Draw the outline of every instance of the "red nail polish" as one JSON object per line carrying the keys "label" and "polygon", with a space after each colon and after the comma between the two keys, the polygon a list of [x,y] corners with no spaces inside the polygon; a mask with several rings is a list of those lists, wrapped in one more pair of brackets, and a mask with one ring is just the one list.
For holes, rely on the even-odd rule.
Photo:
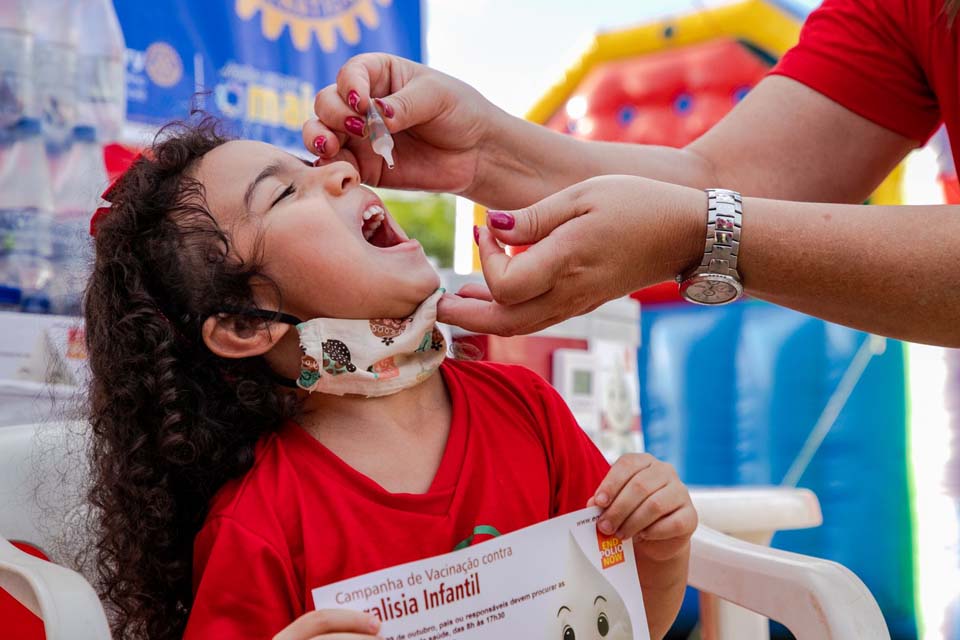
{"label": "red nail polish", "polygon": [[479,245],[479,228],[476,224],[473,227],[473,234],[475,242],[475,244]]}
{"label": "red nail polish", "polygon": [[383,117],[392,118],[395,114],[393,107],[389,104],[378,98],[374,100],[377,105],[382,113]]}
{"label": "red nail polish", "polygon": [[325,148],[326,140],[325,136],[317,136],[313,141],[313,145],[318,154],[323,154]]}
{"label": "red nail polish", "polygon": [[359,102],[360,98],[358,93],[354,90],[350,90],[348,93],[347,100],[349,105],[352,109],[358,113],[360,113],[359,106]]}
{"label": "red nail polish", "polygon": [[347,131],[352,134],[360,137],[364,136],[364,121],[357,117],[351,116],[345,119],[344,126]]}
{"label": "red nail polish", "polygon": [[515,225],[515,219],[511,214],[500,211],[488,211],[487,215],[490,225],[499,230],[512,230]]}

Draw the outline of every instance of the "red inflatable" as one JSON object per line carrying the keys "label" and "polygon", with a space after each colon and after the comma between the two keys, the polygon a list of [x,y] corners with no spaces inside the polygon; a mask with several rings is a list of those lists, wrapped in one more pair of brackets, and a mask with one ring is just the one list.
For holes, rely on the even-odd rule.
{"label": "red inflatable", "polygon": [[[600,64],[590,71],[566,105],[547,121],[547,127],[585,139],[628,142],[681,147],[696,139],[723,117],[768,72],[773,59],[733,39],[720,39],[630,59]],[[635,298],[647,303],[679,300],[675,283],[665,283],[634,294]]]}

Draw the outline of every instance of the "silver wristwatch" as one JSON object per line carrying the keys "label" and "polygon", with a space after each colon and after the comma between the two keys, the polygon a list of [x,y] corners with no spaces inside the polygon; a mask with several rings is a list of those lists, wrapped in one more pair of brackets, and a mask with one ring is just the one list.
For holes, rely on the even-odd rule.
{"label": "silver wristwatch", "polygon": [[742,218],[742,199],[740,194],[734,191],[722,189],[707,189],[708,205],[705,251],[701,263],[691,271],[677,276],[681,296],[691,302],[704,305],[716,305],[730,303],[742,296],[743,290],[737,264]]}

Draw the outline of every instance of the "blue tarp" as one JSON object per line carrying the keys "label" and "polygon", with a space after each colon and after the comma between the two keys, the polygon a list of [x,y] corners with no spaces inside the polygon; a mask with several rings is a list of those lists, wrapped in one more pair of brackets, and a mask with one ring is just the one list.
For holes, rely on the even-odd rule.
{"label": "blue tarp", "polygon": [[[639,355],[642,420],[647,451],[674,464],[685,482],[692,485],[779,485],[866,335],[773,305],[752,301],[718,308],[702,308],[689,305],[644,306],[642,312],[642,345]],[[883,355],[874,356],[799,484],[817,493],[825,521],[820,528],[776,534],[773,546],[836,561],[852,569],[868,585],[883,611],[894,639],[917,638],[914,592],[913,522],[908,479],[907,414],[903,344],[890,340]],[[685,607],[688,625],[695,602]]]}

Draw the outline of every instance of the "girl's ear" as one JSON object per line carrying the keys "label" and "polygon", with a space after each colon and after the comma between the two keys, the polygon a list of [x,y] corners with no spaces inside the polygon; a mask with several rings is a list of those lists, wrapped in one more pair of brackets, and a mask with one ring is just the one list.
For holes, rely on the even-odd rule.
{"label": "girl's ear", "polygon": [[254,319],[249,319],[233,315],[215,316],[207,317],[202,327],[202,337],[207,347],[215,354],[222,357],[236,359],[263,355],[274,347],[287,333],[291,329],[291,325]]}

